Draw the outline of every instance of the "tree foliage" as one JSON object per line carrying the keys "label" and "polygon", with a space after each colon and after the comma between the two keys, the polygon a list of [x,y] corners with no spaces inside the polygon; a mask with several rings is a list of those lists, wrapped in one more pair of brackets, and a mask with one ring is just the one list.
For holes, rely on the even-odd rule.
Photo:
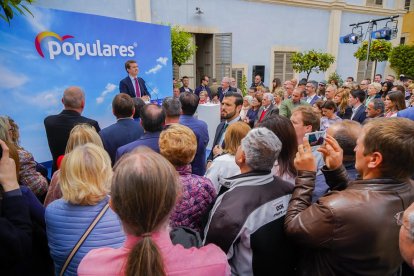
{"label": "tree foliage", "polygon": [[393,68],[397,73],[398,75],[403,74],[411,76],[414,76],[414,45],[400,45],[398,46],[393,48],[393,49],[390,54],[390,58],[389,59],[392,70]]}
{"label": "tree foliage", "polygon": [[32,14],[25,4],[31,4],[35,1],[33,0],[0,0],[0,9],[1,7],[0,13],[0,17],[4,20],[8,22],[10,25],[10,20],[12,20],[17,10],[22,15],[26,12],[32,15]]}
{"label": "tree foliage", "polygon": [[327,53],[319,52],[315,50],[309,50],[311,51],[300,52],[294,53],[291,58],[293,69],[297,72],[304,72],[307,74],[306,78],[308,79],[310,74],[312,71],[317,73],[326,71],[332,63],[334,63],[335,59],[333,55]]}
{"label": "tree foliage", "polygon": [[[380,39],[376,39],[371,42],[370,52],[370,56],[369,57],[370,61],[379,61],[379,62],[388,60],[389,55],[392,49],[392,45],[391,42],[384,40]],[[367,54],[368,42],[364,41],[354,54],[354,55],[358,60],[362,61],[366,60]]]}
{"label": "tree foliage", "polygon": [[192,40],[192,35],[184,30],[178,26],[172,26],[171,29],[171,39],[172,57],[173,63],[180,66],[192,57],[196,50],[196,46],[194,44]]}
{"label": "tree foliage", "polygon": [[331,73],[328,78],[328,84],[330,84],[332,80],[336,81],[339,85],[340,86],[342,86],[343,82],[343,81],[340,75],[335,71],[336,72]]}

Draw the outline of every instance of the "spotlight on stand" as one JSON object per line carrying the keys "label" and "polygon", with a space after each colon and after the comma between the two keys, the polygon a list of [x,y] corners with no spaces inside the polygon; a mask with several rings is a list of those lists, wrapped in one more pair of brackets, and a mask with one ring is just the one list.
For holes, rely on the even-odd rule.
{"label": "spotlight on stand", "polygon": [[349,34],[344,36],[340,37],[340,43],[348,43],[357,44],[361,42],[362,38],[362,28],[361,26],[357,26],[352,29],[352,33]]}
{"label": "spotlight on stand", "polygon": [[[396,38],[398,31],[398,30],[397,26],[398,22],[391,19],[391,21],[388,21],[385,26],[385,27],[379,30],[377,30],[371,33],[371,37],[375,39],[381,39],[390,40]],[[387,25],[390,24],[390,26]]]}

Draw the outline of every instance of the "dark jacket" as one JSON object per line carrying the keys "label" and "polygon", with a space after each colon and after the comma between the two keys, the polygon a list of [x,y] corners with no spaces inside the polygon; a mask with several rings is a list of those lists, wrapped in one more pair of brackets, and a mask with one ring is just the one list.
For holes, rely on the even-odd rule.
{"label": "dark jacket", "polygon": [[223,99],[225,94],[227,93],[234,92],[232,93],[237,92],[237,89],[230,86],[229,85],[229,89],[225,92],[224,93],[222,87],[219,87],[217,91],[218,97],[220,101],[221,103]]}
{"label": "dark jacket", "polygon": [[[181,87],[180,87],[179,91],[180,89],[180,93],[186,92],[184,86],[183,86]],[[189,92],[193,93],[193,89],[192,89],[188,87],[189,91]]]}
{"label": "dark jacket", "polygon": [[406,209],[414,200],[414,189],[410,183],[404,183],[391,179],[379,179],[359,180],[348,182],[345,167],[331,171],[322,169],[328,184],[333,191],[320,198],[315,204],[310,204],[315,180],[315,172],[300,171],[296,180],[296,185],[290,202],[285,221],[285,229],[287,234],[300,245],[304,247],[302,260],[299,269],[301,275],[391,275],[396,272],[402,261],[398,246],[399,228],[394,219],[395,214]]}
{"label": "dark jacket", "polygon": [[351,116],[351,120],[356,121],[360,123],[363,123],[365,121],[366,117],[366,111],[365,113],[366,108],[365,105],[361,104],[358,108],[353,116]]}
{"label": "dark jacket", "polygon": [[231,177],[226,179],[227,191],[218,196],[210,215],[208,223],[205,229],[205,244],[213,243],[220,247],[227,255],[232,271],[232,275],[293,275],[293,249],[292,245],[285,235],[283,224],[289,201],[293,188],[291,184],[275,176],[269,171],[253,171]]}
{"label": "dark jacket", "polygon": [[208,94],[208,98],[209,96],[210,100],[212,99],[211,95],[211,91],[209,87],[207,86],[199,85],[201,86],[199,86],[195,89],[194,94],[196,94],[198,97],[201,91],[206,91]]}
{"label": "dark jacket", "polygon": [[345,119],[350,119],[352,115],[352,108],[348,106],[348,108],[347,106],[342,114],[341,111],[338,110],[337,113],[338,117],[339,117],[344,120]]}
{"label": "dark jacket", "polygon": [[[269,117],[273,115],[278,115],[279,113],[279,109],[278,107],[271,104],[268,108],[268,109],[262,120],[263,120],[267,117]],[[261,116],[265,108],[262,105],[259,110],[255,121],[254,123],[255,125],[258,121],[259,122]]]}
{"label": "dark jacket", "polygon": [[70,135],[72,128],[76,125],[84,123],[89,124],[95,128],[98,133],[100,129],[98,122],[94,120],[81,116],[81,114],[76,111],[72,110],[63,110],[60,114],[56,115],[52,115],[45,118],[44,123],[46,131],[49,148],[51,152],[53,160],[52,173],[58,168],[56,162],[58,157],[65,154],[66,145]]}
{"label": "dark jacket", "polygon": [[[133,98],[137,97],[136,96],[136,92],[134,88],[134,86],[130,77],[128,75],[127,77],[121,80],[119,84],[119,87],[120,93],[125,93],[129,95]],[[140,89],[141,95],[141,97],[146,95],[147,96],[151,97],[151,96],[147,89],[145,82],[142,78],[138,77],[137,77]]]}
{"label": "dark jacket", "polygon": [[134,141],[138,139],[143,135],[144,131],[141,125],[137,122],[130,118],[123,118],[118,120],[116,123],[111,125],[106,128],[102,129],[99,133],[103,143],[105,149],[108,153],[111,159],[112,165],[115,165],[116,150],[120,147]]}
{"label": "dark jacket", "polygon": [[249,124],[252,129],[254,126],[254,124],[258,115],[258,113],[260,109],[259,107],[257,110],[252,110],[254,109],[250,108],[247,113],[245,117],[249,119]]}
{"label": "dark jacket", "polygon": [[192,173],[200,176],[204,176],[206,169],[206,148],[208,144],[209,140],[208,126],[205,122],[194,117],[190,115],[180,115],[179,123],[190,128],[194,133],[196,137],[197,141],[197,149],[195,157],[191,163],[192,169]]}
{"label": "dark jacket", "polygon": [[[8,193],[4,193],[1,202],[0,233],[0,256],[1,260],[0,273],[2,275],[29,275],[30,271],[29,265],[27,259],[31,257],[32,245],[32,225],[29,210],[29,205],[19,190],[15,190]],[[7,196],[14,193],[14,196]]]}
{"label": "dark jacket", "polygon": [[140,146],[144,146],[148,147],[154,151],[158,153],[160,152],[158,143],[159,141],[159,137],[161,132],[145,132],[139,139],[123,146],[119,147],[116,152],[115,161],[116,162],[122,155],[132,151],[136,148]]}

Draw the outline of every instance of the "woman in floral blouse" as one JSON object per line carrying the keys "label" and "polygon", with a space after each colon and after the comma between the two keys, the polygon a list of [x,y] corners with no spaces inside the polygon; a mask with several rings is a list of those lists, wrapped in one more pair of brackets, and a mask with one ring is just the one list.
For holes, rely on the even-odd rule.
{"label": "woman in floral blouse", "polygon": [[191,163],[195,155],[197,147],[196,137],[192,130],[185,126],[177,124],[173,124],[161,133],[159,141],[160,153],[174,165],[179,175],[182,188],[181,195],[178,199],[174,209],[170,217],[170,225],[173,227],[183,226],[188,227],[200,232],[202,229],[202,218],[208,211],[212,202],[216,196],[216,192],[212,183],[208,178],[192,174],[191,171]]}

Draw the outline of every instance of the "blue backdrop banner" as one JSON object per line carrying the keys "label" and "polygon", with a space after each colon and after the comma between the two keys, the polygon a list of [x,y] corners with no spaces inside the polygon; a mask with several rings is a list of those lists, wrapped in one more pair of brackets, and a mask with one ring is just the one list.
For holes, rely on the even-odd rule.
{"label": "blue backdrop banner", "polygon": [[0,20],[0,47],[1,51],[0,64],[0,115],[7,115],[13,118],[20,127],[21,145],[34,154],[36,160],[41,162],[52,160],[48,146],[43,121],[46,116],[59,113],[63,108],[61,101],[64,89],[74,85],[82,88],[86,95],[86,106],[82,115],[97,120],[102,128],[115,122],[111,106],[112,99],[119,91],[119,81],[128,75],[123,66],[127,60],[132,59],[137,61],[140,71],[139,76],[145,80],[153,101],[172,95],[172,71],[170,27],[79,13],[31,7],[34,16],[16,16],[9,25],[4,20]]}

